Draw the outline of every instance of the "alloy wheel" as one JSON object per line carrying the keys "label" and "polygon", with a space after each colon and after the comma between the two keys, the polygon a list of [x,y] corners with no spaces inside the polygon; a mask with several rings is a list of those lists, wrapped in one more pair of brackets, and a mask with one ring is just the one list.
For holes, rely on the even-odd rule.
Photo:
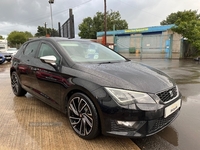
{"label": "alloy wheel", "polygon": [[17,94],[19,91],[19,83],[18,78],[16,74],[17,73],[13,73],[11,79],[11,84],[13,91],[14,94]]}
{"label": "alloy wheel", "polygon": [[68,114],[70,122],[72,127],[78,135],[82,136],[86,136],[90,134],[92,132],[93,126],[93,113],[87,101],[81,97],[73,97],[70,101],[68,107]]}
{"label": "alloy wheel", "polygon": [[14,72],[16,71],[12,72],[11,79],[11,85],[13,92],[16,96],[24,96],[27,92],[27,91],[23,89],[20,83],[19,78],[16,72]]}

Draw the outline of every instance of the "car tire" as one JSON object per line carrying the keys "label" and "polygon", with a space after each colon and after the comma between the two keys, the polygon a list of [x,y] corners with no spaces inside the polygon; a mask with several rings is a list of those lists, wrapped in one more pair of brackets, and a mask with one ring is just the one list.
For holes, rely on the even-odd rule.
{"label": "car tire", "polygon": [[28,92],[26,91],[22,88],[22,87],[20,83],[19,78],[16,72],[14,72],[16,71],[12,72],[11,77],[11,84],[13,92],[16,96],[23,96]]}
{"label": "car tire", "polygon": [[70,98],[67,105],[67,113],[70,124],[72,128],[78,136],[84,139],[88,140],[93,139],[99,135],[99,120],[97,112],[95,107],[91,100],[85,94],[81,93],[74,93]]}

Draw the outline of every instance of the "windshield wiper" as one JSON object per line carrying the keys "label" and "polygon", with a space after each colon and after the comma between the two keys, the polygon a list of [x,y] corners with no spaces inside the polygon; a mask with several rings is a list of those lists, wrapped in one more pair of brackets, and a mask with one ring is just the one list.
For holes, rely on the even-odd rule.
{"label": "windshield wiper", "polygon": [[97,64],[108,64],[113,62],[108,61],[106,62],[101,62]]}
{"label": "windshield wiper", "polygon": [[99,64],[106,64],[117,63],[121,63],[123,61],[107,61],[98,63]]}

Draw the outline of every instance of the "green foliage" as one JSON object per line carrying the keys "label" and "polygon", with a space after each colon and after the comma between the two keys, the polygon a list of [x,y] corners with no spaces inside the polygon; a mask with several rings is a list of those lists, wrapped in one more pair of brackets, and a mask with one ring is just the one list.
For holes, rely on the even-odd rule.
{"label": "green foliage", "polygon": [[38,26],[37,31],[38,32],[34,35],[37,37],[40,37],[48,35],[53,36],[58,36],[59,35],[57,30],[49,28],[46,28],[42,26]]}
{"label": "green foliage", "polygon": [[16,31],[14,31],[10,33],[7,38],[9,45],[9,46],[13,47],[17,47],[15,46],[21,44],[25,42],[31,37],[33,37],[31,33],[26,31],[27,32]]}
{"label": "green foliage", "polygon": [[96,34],[94,30],[94,25],[93,21],[91,17],[86,18],[84,19],[82,24],[79,25],[79,29],[81,32],[80,31],[79,35],[81,38],[92,39],[96,38]]}
{"label": "green foliage", "polygon": [[32,37],[34,36],[29,32],[27,31],[24,32],[26,39],[27,40]]}
{"label": "green foliage", "polygon": [[[92,39],[96,39],[96,33],[100,31],[104,31],[104,13],[100,12],[97,12],[95,16],[93,18],[89,17],[88,17],[82,20],[84,21],[79,25],[79,29],[80,31],[79,36],[82,38]],[[115,12],[111,10],[110,13],[108,10],[107,14],[106,19],[107,17],[107,31],[112,30],[113,30],[113,26],[115,26],[115,29],[118,30],[124,29],[128,29],[128,22],[127,24],[126,20],[122,20],[119,11]]]}
{"label": "green foliage", "polygon": [[189,41],[191,45],[197,49],[198,53],[200,52],[200,14],[197,14],[197,11],[187,10],[189,11],[184,10],[186,11],[178,11],[177,13],[173,13],[168,16],[167,19],[162,21],[161,24],[162,25],[171,24],[175,24],[175,25],[172,29],[172,31],[176,32],[179,34],[180,34]]}
{"label": "green foliage", "polygon": [[0,40],[4,40],[3,36],[0,35]]}

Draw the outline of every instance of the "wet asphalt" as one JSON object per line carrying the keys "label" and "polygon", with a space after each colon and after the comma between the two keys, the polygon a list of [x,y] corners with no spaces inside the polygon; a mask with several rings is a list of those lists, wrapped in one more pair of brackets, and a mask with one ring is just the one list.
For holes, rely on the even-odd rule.
{"label": "wet asphalt", "polygon": [[199,150],[200,148],[200,63],[193,60],[171,60],[165,59],[167,60],[161,59],[144,59],[142,60],[138,59],[134,59],[133,61],[140,62],[151,66],[156,68],[164,72],[174,79],[178,85],[178,87],[181,92],[183,97],[183,101],[181,111],[178,117],[171,125],[160,132],[150,137],[139,139],[131,139],[143,150]]}
{"label": "wet asphalt", "polygon": [[[75,149],[132,149],[153,150],[200,150],[200,61],[199,63],[192,60],[183,60],[153,59],[134,59],[131,61],[134,61],[149,65],[158,69],[164,72],[174,79],[178,85],[183,97],[183,101],[180,114],[176,120],[169,126],[160,132],[152,136],[139,139],[127,139],[101,136],[93,141],[89,141],[82,140],[75,135],[70,128],[65,116],[56,110],[51,108],[45,104],[28,94],[26,97],[19,98],[14,96],[10,86],[9,71],[10,63],[0,65],[0,100],[1,104],[0,115],[1,120],[0,125],[0,149]],[[134,143],[138,144],[136,147]]]}

